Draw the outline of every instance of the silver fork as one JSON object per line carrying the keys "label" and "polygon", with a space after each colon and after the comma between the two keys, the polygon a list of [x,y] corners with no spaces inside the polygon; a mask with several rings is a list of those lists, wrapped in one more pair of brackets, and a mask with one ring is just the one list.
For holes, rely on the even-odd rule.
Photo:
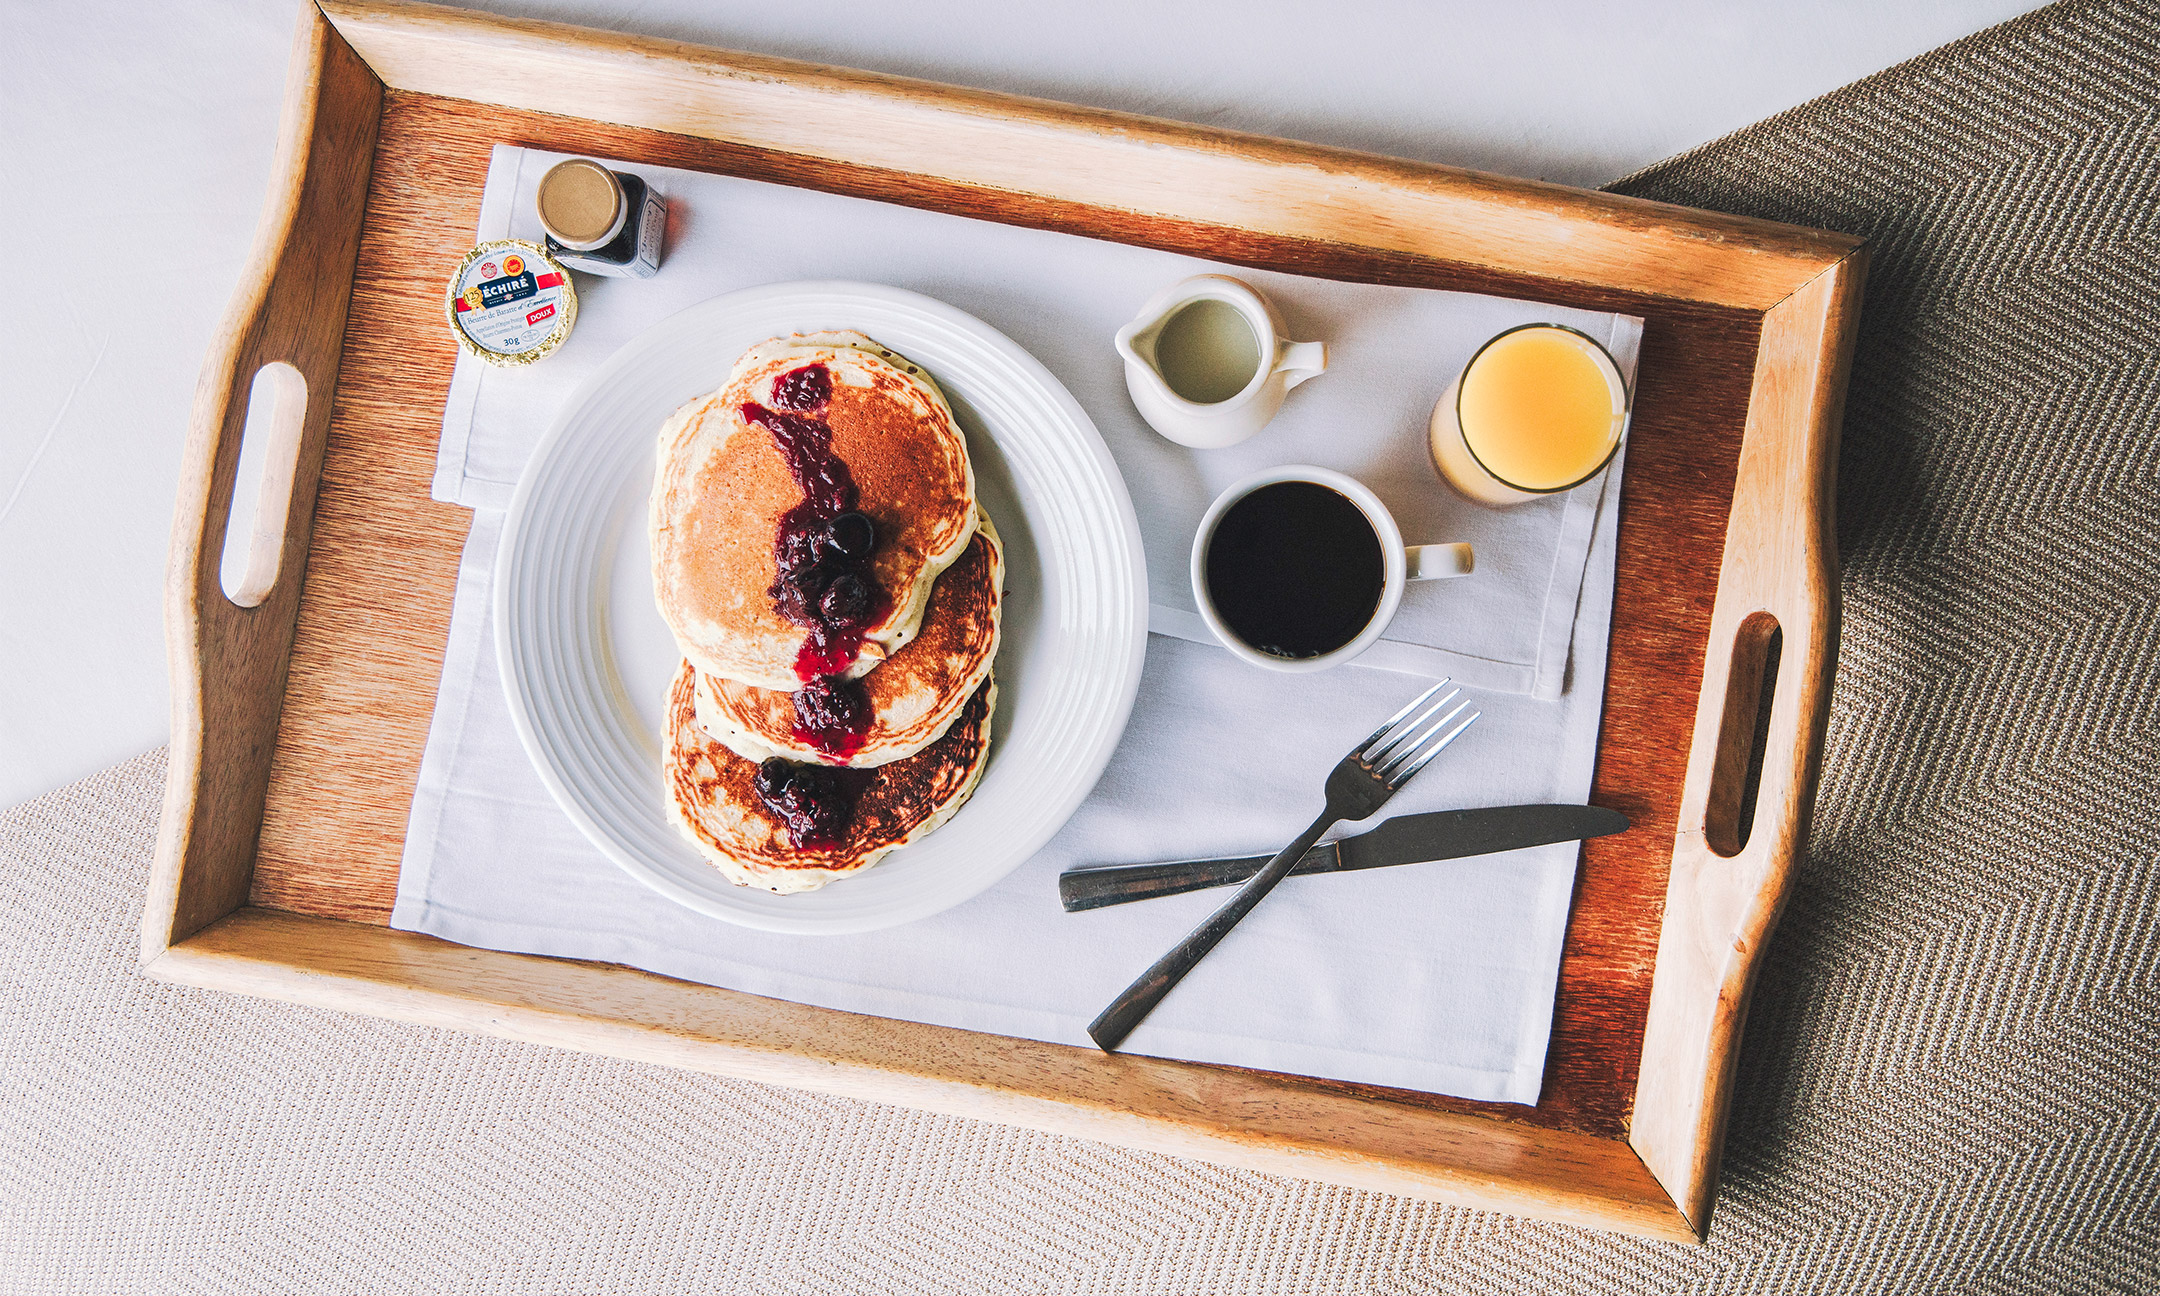
{"label": "silver fork", "polygon": [[1087,1032],[1100,1048],[1113,1052],[1179,982],[1293,867],[1330,827],[1340,821],[1366,818],[1382,807],[1396,791],[1481,716],[1478,711],[1455,723],[1471,704],[1467,701],[1440,715],[1461,693],[1456,689],[1426,705],[1450,681],[1443,679],[1404,707],[1343,758],[1326,777],[1324,812],[1209,918],[1147,970],[1091,1023]]}

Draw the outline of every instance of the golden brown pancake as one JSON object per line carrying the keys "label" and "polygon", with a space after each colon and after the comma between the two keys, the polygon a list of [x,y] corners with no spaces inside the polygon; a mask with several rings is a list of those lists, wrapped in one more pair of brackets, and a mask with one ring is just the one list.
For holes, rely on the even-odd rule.
{"label": "golden brown pancake", "polygon": [[983,680],[942,738],[915,755],[869,770],[832,770],[829,774],[855,784],[854,803],[839,841],[829,844],[796,845],[784,818],[766,806],[754,785],[759,766],[710,738],[695,719],[695,668],[684,662],[671,691],[666,775],[671,816],[679,828],[732,882],[785,894],[810,890],[869,867],[885,854],[933,831],[954,814],[972,791],[986,761],[996,692],[994,680]]}
{"label": "golden brown pancake", "polygon": [[990,670],[999,640],[1003,567],[1001,545],[987,516],[983,516],[963,556],[937,578],[918,634],[859,681],[872,717],[860,748],[836,761],[796,736],[796,696],[700,673],[696,695],[697,718],[708,734],[754,762],[776,756],[799,762],[822,762],[862,768],[878,766],[915,754],[942,736]]}
{"label": "golden brown pancake", "polygon": [[723,389],[680,408],[661,429],[649,519],[656,599],[684,657],[705,673],[785,692],[802,687],[795,665],[810,632],[780,615],[771,592],[777,572],[775,541],[781,517],[806,498],[769,430],[744,418],[745,405],[784,410],[773,390],[776,380],[807,365],[822,364],[832,373],[831,401],[815,415],[831,426],[831,452],[845,462],[859,491],[859,507],[877,526],[877,546],[867,568],[891,603],[865,630],[863,642],[844,674],[860,677],[915,634],[935,577],[962,553],[975,526],[975,491],[963,435],[941,393],[920,368],[858,334],[828,333],[773,339],[744,353]]}

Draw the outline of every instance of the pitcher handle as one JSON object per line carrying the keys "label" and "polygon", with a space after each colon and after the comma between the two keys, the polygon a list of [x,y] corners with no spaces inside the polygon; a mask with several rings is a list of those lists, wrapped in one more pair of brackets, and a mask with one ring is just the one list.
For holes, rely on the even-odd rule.
{"label": "pitcher handle", "polygon": [[1285,376],[1285,391],[1325,372],[1328,363],[1326,343],[1322,342],[1287,343],[1282,347],[1274,371]]}

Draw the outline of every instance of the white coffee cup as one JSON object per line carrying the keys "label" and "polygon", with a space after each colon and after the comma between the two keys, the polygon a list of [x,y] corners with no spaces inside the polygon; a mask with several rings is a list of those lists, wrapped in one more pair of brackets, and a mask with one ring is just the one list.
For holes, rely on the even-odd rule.
{"label": "white coffee cup", "polygon": [[[1220,493],[1202,518],[1191,550],[1190,575],[1194,599],[1203,621],[1226,648],[1248,662],[1270,669],[1295,672],[1324,670],[1356,657],[1377,641],[1398,609],[1408,581],[1463,577],[1474,571],[1474,552],[1467,542],[1407,546],[1391,513],[1372,491],[1344,473],[1309,465],[1286,465],[1248,475]],[[1373,529],[1382,559],[1382,590],[1370,619],[1357,635],[1337,649],[1313,657],[1289,657],[1266,652],[1244,641],[1227,623],[1214,602],[1207,580],[1209,550],[1219,524],[1233,506],[1262,487],[1285,482],[1307,482],[1328,488],[1353,503]]]}

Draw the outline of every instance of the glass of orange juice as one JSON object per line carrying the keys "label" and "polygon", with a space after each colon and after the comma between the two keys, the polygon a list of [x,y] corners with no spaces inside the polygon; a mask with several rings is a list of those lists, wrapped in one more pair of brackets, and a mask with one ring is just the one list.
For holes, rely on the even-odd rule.
{"label": "glass of orange juice", "polygon": [[1502,508],[1566,491],[1596,476],[1606,467],[1624,439],[1630,396],[1616,363],[1603,346],[1578,330],[1555,324],[1529,324],[1510,329],[1491,339],[1477,352],[1434,408],[1428,428],[1432,457],[1441,475],[1471,501]]}

